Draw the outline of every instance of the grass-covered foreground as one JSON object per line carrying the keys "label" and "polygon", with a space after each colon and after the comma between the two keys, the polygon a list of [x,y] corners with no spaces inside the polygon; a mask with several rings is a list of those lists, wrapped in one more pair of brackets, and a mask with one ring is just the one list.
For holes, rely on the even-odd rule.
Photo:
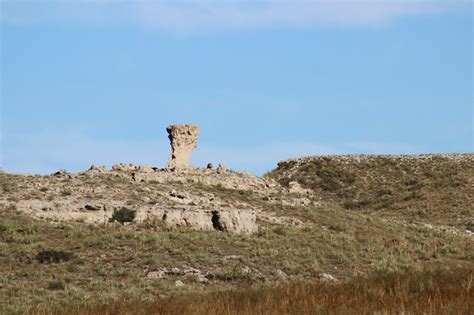
{"label": "grass-covered foreground", "polygon": [[94,307],[72,307],[64,311],[70,314],[177,314],[249,314],[413,314],[471,314],[474,309],[474,270],[461,269],[461,270],[420,272],[408,271],[401,273],[378,274],[371,277],[357,277],[348,282],[339,284],[309,283],[286,284],[271,288],[243,288],[231,291],[203,294],[192,294],[184,296],[175,296],[154,302],[133,301],[124,303],[112,303]]}
{"label": "grass-covered foreground", "polygon": [[[211,182],[177,181],[172,176],[166,181],[133,181],[124,174],[109,173],[96,175],[54,176],[29,176],[0,173],[0,314],[282,314],[473,314],[474,260],[474,198],[474,155],[466,154],[403,157],[365,156],[341,157],[312,157],[283,162],[265,177],[277,180],[283,186],[236,189]],[[212,195],[214,202],[207,207],[241,207],[257,210],[258,233],[244,235],[215,231],[202,231],[167,226],[156,217],[125,225],[104,220],[99,224],[88,224],[86,220],[60,220],[27,214],[34,207],[40,214],[58,210],[64,201],[70,201],[62,211],[90,215],[96,212],[77,210],[83,204],[112,206],[116,200],[124,207],[139,211],[151,206],[166,208],[181,205],[168,197],[171,189],[195,196]],[[261,184],[262,180],[234,173],[232,178]],[[292,192],[295,181],[311,193]]]}
{"label": "grass-covered foreground", "polygon": [[[472,238],[414,225],[402,225],[360,214],[345,216],[343,210],[304,208],[304,212],[318,211],[313,215],[328,226],[282,227],[265,228],[255,235],[241,235],[219,232],[205,232],[182,229],[171,229],[154,222],[126,225],[115,224],[93,225],[82,223],[51,223],[34,219],[13,209],[1,208],[0,214],[0,310],[2,314],[33,312],[83,313],[87,311],[97,314],[106,313],[186,313],[191,310],[201,314],[241,312],[245,314],[295,310],[301,313],[314,311],[348,313],[355,309],[365,312],[371,310],[385,309],[390,311],[408,309],[417,312],[422,309],[433,314],[448,311],[453,314],[466,313],[471,305],[468,298],[472,296],[472,272],[474,257]],[[170,275],[157,279],[147,277],[148,273],[165,267],[183,268],[187,266],[200,270],[207,280],[203,283],[191,275]],[[338,279],[333,283],[321,284],[322,273],[329,273]],[[432,273],[423,270],[446,270]]]}

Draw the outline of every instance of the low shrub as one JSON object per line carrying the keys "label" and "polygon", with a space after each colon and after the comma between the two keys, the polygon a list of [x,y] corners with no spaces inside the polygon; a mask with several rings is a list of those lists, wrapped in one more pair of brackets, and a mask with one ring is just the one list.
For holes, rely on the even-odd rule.
{"label": "low shrub", "polygon": [[127,222],[133,222],[136,216],[136,211],[134,210],[129,209],[125,207],[123,207],[115,211],[114,209],[114,211],[111,218],[110,217],[109,222],[118,222],[122,224],[126,223]]}
{"label": "low shrub", "polygon": [[64,290],[65,288],[65,283],[63,281],[59,280],[53,280],[55,281],[50,281],[47,286],[47,289],[50,290]]}
{"label": "low shrub", "polygon": [[44,264],[47,263],[56,263],[68,261],[73,257],[72,253],[61,250],[58,251],[54,250],[44,250],[39,252],[36,256],[36,260],[40,263]]}

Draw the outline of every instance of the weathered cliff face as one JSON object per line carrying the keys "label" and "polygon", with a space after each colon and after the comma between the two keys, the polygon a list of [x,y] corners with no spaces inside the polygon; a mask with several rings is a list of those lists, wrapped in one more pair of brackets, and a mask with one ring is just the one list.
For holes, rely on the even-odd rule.
{"label": "weathered cliff face", "polygon": [[258,231],[258,226],[256,222],[256,215],[254,211],[250,210],[230,209],[220,210],[190,209],[182,208],[184,209],[176,209],[166,210],[162,216],[162,220],[167,224],[178,227],[186,227],[198,230],[206,230],[211,231],[213,230],[243,234],[249,234]]}
{"label": "weathered cliff face", "polygon": [[167,167],[174,170],[186,169],[190,167],[189,160],[190,162],[191,154],[192,150],[197,147],[197,141],[199,136],[200,130],[198,126],[190,124],[183,125],[172,125],[167,127],[168,137],[170,141],[172,151]]}
{"label": "weathered cliff face", "polygon": [[75,173],[59,171],[49,176],[37,176],[0,174],[0,206],[7,205],[38,218],[55,222],[75,221],[92,224],[108,224],[115,210],[125,208],[135,211],[135,223],[151,221],[163,223],[172,227],[243,234],[251,234],[257,232],[262,225],[300,225],[305,223],[291,214],[282,212],[283,207],[308,204],[311,196],[294,193],[290,194],[274,180],[228,170],[223,173],[213,169],[193,168],[183,172],[177,172],[129,163],[118,163],[109,168],[104,166],[94,166],[85,172]]}

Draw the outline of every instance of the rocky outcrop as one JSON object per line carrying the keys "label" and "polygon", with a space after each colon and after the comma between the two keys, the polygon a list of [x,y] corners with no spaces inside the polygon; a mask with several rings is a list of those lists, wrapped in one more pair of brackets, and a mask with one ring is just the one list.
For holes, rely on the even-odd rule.
{"label": "rocky outcrop", "polygon": [[310,195],[313,192],[309,189],[306,189],[302,187],[301,186],[297,181],[293,181],[289,182],[289,189],[288,187],[289,193],[300,194]]}
{"label": "rocky outcrop", "polygon": [[153,173],[154,171],[152,167],[144,165],[140,165],[138,168],[138,172],[145,173]]}
{"label": "rocky outcrop", "polygon": [[[274,203],[283,204],[282,200],[270,200],[269,195],[276,196],[281,193],[286,194],[286,190],[278,185],[275,181],[245,173],[239,173],[229,169],[223,173],[218,173],[216,169],[198,168],[191,168],[184,172],[171,172],[165,169],[156,169],[143,165],[139,166],[129,163],[120,163],[107,170],[100,167],[92,167],[90,171],[70,174],[67,188],[61,176],[39,177],[27,181],[28,191],[24,192],[25,196],[41,196],[41,198],[22,198],[16,205],[18,209],[42,219],[56,222],[71,221],[94,224],[108,224],[114,209],[126,207],[136,211],[135,223],[158,219],[171,226],[186,227],[199,230],[220,231],[231,233],[251,233],[257,230],[260,223],[256,222],[256,216],[261,221],[281,224],[289,222],[287,218],[254,206],[251,200],[266,200],[268,206]],[[94,185],[85,184],[94,176]],[[45,186],[49,189],[45,192],[39,191]],[[295,200],[303,196],[289,196]],[[0,193],[0,203],[8,197],[3,198]]]}
{"label": "rocky outcrop", "polygon": [[[168,268],[164,267],[154,271],[149,271],[146,276],[147,278],[152,279],[161,279],[168,276],[178,277],[193,278],[200,283],[204,283],[209,281],[208,280],[201,270],[194,268],[190,267],[186,267],[182,268],[172,267],[174,268]],[[181,280],[176,280],[182,282]]]}
{"label": "rocky outcrop", "polygon": [[108,172],[108,168],[105,166],[98,166],[98,167],[94,165],[91,165],[91,166],[88,170],[87,172],[92,173],[104,173]]}
{"label": "rocky outcrop", "polygon": [[66,170],[62,169],[61,169],[57,171],[52,174],[52,176],[60,177],[63,176],[67,176],[68,174],[68,172]]}
{"label": "rocky outcrop", "polygon": [[210,211],[202,209],[185,209],[181,210],[175,209],[164,212],[162,219],[165,223],[171,225],[178,227],[186,227],[199,230],[213,230],[243,234],[249,234],[257,231],[258,227],[256,221],[256,216],[255,212],[248,210],[224,209],[226,210],[214,210]]}
{"label": "rocky outcrop", "polygon": [[219,164],[217,169],[217,173],[220,174],[226,173],[227,171],[227,170],[223,164]]}
{"label": "rocky outcrop", "polygon": [[170,158],[167,165],[168,169],[176,170],[181,169],[186,169],[190,166],[189,162],[191,157],[191,153],[193,149],[197,147],[197,141],[199,136],[200,130],[198,126],[190,124],[183,125],[172,125],[167,127],[168,137],[170,141],[171,147],[171,153]]}
{"label": "rocky outcrop", "polygon": [[120,171],[124,172],[133,171],[137,170],[137,166],[136,166],[132,163],[127,164],[123,163],[119,163],[112,166],[112,168],[113,171]]}

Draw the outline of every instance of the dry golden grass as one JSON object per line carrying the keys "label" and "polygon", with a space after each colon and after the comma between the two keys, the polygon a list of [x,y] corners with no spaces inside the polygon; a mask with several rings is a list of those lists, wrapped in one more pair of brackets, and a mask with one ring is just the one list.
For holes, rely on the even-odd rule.
{"label": "dry golden grass", "polygon": [[[463,269],[454,271],[441,270],[425,272],[392,273],[365,278],[359,277],[345,283],[336,284],[316,283],[300,283],[282,285],[272,288],[243,288],[239,290],[205,294],[191,294],[184,296],[176,296],[149,303],[141,301],[132,301],[85,308],[78,306],[47,314],[85,314],[89,315],[108,314],[167,314],[171,315],[192,314],[220,315],[233,314],[355,314],[474,314],[474,270]],[[38,315],[47,313],[41,312],[32,312]]]}

